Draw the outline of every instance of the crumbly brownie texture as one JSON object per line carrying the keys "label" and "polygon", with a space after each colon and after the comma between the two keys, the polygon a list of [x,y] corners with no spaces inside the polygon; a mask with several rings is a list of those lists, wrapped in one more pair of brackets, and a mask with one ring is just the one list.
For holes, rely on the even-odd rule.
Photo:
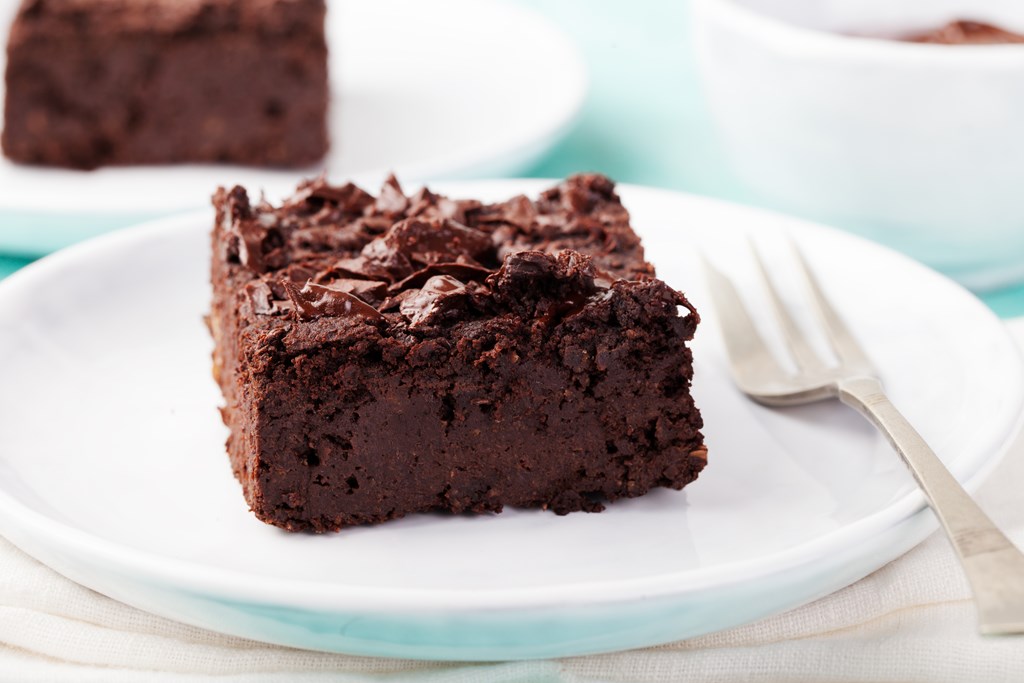
{"label": "crumbly brownie texture", "polygon": [[103,165],[184,162],[227,162],[251,165],[298,166],[313,163],[324,155],[328,144],[326,117],[328,102],[324,0],[24,0],[11,27],[6,73],[6,96],[2,145],[5,155],[18,162],[88,169]]}
{"label": "crumbly brownie texture", "polygon": [[908,36],[902,39],[908,42],[928,43],[950,45],[974,45],[1024,43],[1024,35],[1011,32],[997,26],[981,22],[960,20],[951,22],[940,28],[925,32]]}
{"label": "crumbly brownie texture", "polygon": [[699,317],[684,296],[656,278],[609,179],[581,174],[544,193],[535,202],[521,196],[496,204],[452,200],[423,190],[408,198],[392,177],[375,198],[354,185],[332,186],[321,180],[306,183],[282,206],[252,205],[244,189],[219,190],[214,198],[212,333],[215,339],[214,372],[226,399],[222,417],[230,429],[227,451],[248,503],[260,520],[291,530],[326,531],[428,511],[497,512],[504,506],[549,508],[557,513],[602,509],[601,501],[642,495],[654,487],[683,488],[707,463],[699,413],[690,396],[691,356],[688,346]]}

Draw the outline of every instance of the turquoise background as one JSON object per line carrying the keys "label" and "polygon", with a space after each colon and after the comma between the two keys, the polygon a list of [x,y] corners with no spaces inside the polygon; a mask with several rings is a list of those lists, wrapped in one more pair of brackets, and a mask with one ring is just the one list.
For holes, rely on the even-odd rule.
{"label": "turquoise background", "polygon": [[[601,171],[620,181],[675,189],[743,203],[768,206],[733,176],[725,159],[700,90],[693,56],[689,47],[688,4],[685,0],[642,0],[633,3],[620,0],[518,0],[522,4],[549,16],[577,41],[585,55],[591,76],[590,91],[580,119],[568,136],[524,176],[556,177],[583,170]],[[982,299],[1003,317],[1024,315],[1024,285],[1000,291],[983,293]],[[31,259],[0,255],[0,278],[27,264]],[[24,230],[27,217],[5,215],[4,224]]]}
{"label": "turquoise background", "polygon": [[[556,177],[580,170],[599,170],[620,181],[665,187],[773,209],[770,203],[752,192],[731,172],[714,128],[712,118],[701,92],[695,60],[689,43],[689,4],[686,0],[623,2],[619,0],[519,0],[550,17],[577,41],[584,51],[591,74],[591,89],[579,125],[531,174],[540,177]],[[981,298],[1002,317],[1024,316],[1024,283],[1016,287],[981,294]]]}

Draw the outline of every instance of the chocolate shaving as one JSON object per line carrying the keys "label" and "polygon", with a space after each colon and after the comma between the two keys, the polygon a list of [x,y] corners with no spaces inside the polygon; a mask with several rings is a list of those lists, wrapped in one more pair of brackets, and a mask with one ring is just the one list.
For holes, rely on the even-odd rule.
{"label": "chocolate shaving", "polygon": [[295,307],[295,313],[300,320],[310,320],[322,317],[356,318],[368,320],[384,320],[383,316],[375,309],[357,297],[341,290],[308,282],[301,290],[291,280],[282,280],[283,285],[288,297]]}
{"label": "chocolate shaving", "polygon": [[238,236],[238,255],[240,264],[257,273],[263,273],[266,269],[263,248],[263,244],[267,231],[249,220],[235,222],[232,227],[232,231]]}
{"label": "chocolate shaving", "polygon": [[360,211],[372,201],[373,197],[351,182],[339,187],[322,183],[311,189],[310,196],[335,203],[345,210],[354,213]]}
{"label": "chocolate shaving", "polygon": [[379,195],[374,206],[376,212],[385,214],[398,215],[404,214],[408,209],[410,205],[409,199],[405,196],[399,183],[394,175],[389,175],[382,187]]}
{"label": "chocolate shaving", "polygon": [[431,192],[428,188],[424,187],[419,190],[411,199],[411,206],[408,212],[410,217],[420,216],[428,213],[435,209],[439,200],[439,196]]}
{"label": "chocolate shaving", "polygon": [[383,282],[374,280],[344,278],[334,279],[323,279],[317,278],[316,284],[320,284],[353,295],[368,303],[383,301],[387,293],[387,284]]}
{"label": "chocolate shaving", "polygon": [[440,217],[449,219],[461,224],[467,224],[467,213],[478,208],[482,205],[479,201],[471,200],[453,200],[446,197],[440,197],[437,201],[437,213]]}
{"label": "chocolate shaving", "polygon": [[534,203],[525,196],[520,195],[503,203],[494,205],[489,207],[477,217],[477,221],[482,224],[499,223],[507,224],[524,231],[529,230],[537,218],[537,211]]}
{"label": "chocolate shaving", "polygon": [[335,204],[345,212],[351,214],[360,214],[368,206],[372,205],[375,201],[372,195],[350,182],[340,186],[333,186],[327,183],[325,176],[321,175],[316,179],[303,183],[295,195],[288,200],[288,205],[294,205],[314,199]]}
{"label": "chocolate shaving", "polygon": [[354,279],[362,279],[389,282],[393,279],[387,268],[372,260],[362,256],[337,260],[329,269],[318,276],[318,281],[332,277],[346,277]]}
{"label": "chocolate shaving", "polygon": [[556,263],[554,258],[540,251],[534,250],[525,250],[506,256],[500,269],[487,278],[486,284],[493,289],[502,288],[508,283],[513,283],[517,285],[522,282],[527,282],[541,278],[554,277]]}
{"label": "chocolate shaving", "polygon": [[435,316],[459,302],[465,298],[466,289],[463,283],[448,275],[438,275],[432,277],[413,295],[403,300],[400,305],[400,312],[409,319],[411,326],[417,326],[431,321]]}
{"label": "chocolate shaving", "polygon": [[385,299],[383,303],[379,307],[379,311],[383,313],[393,310],[399,309],[402,303],[418,295],[420,290],[414,289],[407,289]]}
{"label": "chocolate shaving", "polygon": [[486,279],[485,283],[490,289],[494,298],[506,305],[532,313],[544,325],[556,324],[583,311],[587,306],[609,299],[612,295],[612,276],[597,270],[589,256],[575,251],[567,250],[554,255],[535,250],[528,250],[507,256],[501,268]]}
{"label": "chocolate shaving", "polygon": [[453,263],[436,263],[427,266],[398,282],[390,286],[389,291],[395,293],[403,290],[422,287],[429,279],[437,275],[449,275],[463,282],[476,281],[481,282],[493,273],[493,270],[482,266],[472,264],[452,262]]}
{"label": "chocolate shaving", "polygon": [[273,294],[269,285],[264,280],[254,280],[246,285],[244,289],[254,313],[258,315],[270,315],[276,312],[276,307],[273,301]]}
{"label": "chocolate shaving", "polygon": [[292,263],[283,271],[288,279],[297,282],[304,282],[313,278],[316,274],[314,270],[309,267],[300,264]]}
{"label": "chocolate shaving", "polygon": [[401,221],[392,226],[386,233],[367,244],[361,255],[370,262],[385,270],[393,279],[398,280],[407,277],[420,267],[442,262],[475,261],[485,257],[494,251],[494,246],[489,236],[483,232],[469,228],[447,219],[436,219],[428,220],[414,218]]}

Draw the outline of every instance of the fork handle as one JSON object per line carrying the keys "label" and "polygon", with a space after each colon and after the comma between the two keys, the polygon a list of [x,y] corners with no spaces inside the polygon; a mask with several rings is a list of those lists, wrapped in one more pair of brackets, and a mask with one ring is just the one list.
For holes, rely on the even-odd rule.
{"label": "fork handle", "polygon": [[966,492],[920,435],[890,401],[877,378],[859,377],[839,381],[838,389],[840,399],[863,414],[883,432],[911,471],[944,529],[958,555],[973,592],[978,611],[980,631],[985,634],[1001,634],[1024,633],[1024,556],[995,525]]}

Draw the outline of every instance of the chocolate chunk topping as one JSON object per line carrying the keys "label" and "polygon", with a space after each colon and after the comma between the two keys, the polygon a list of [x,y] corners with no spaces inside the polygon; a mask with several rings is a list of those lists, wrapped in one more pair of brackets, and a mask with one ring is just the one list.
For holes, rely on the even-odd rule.
{"label": "chocolate chunk topping", "polygon": [[342,290],[307,282],[301,290],[291,280],[283,280],[282,283],[288,297],[294,306],[297,317],[301,320],[309,320],[322,317],[359,318],[369,320],[383,320],[383,316],[375,309],[357,297]]}
{"label": "chocolate chunk topping", "polygon": [[493,252],[494,248],[490,238],[483,232],[469,228],[447,219],[434,219],[426,220],[415,218],[398,222],[385,234],[366,245],[361,255],[368,260],[382,267],[396,280],[409,276],[417,269],[434,263],[463,261],[476,262]]}
{"label": "chocolate chunk topping", "polygon": [[479,208],[481,203],[475,200],[455,200],[435,194],[427,188],[423,188],[410,198],[410,206],[407,212],[408,217],[435,218],[446,218],[461,224],[467,224],[467,217],[469,213]]}
{"label": "chocolate chunk topping", "polygon": [[411,197],[411,205],[409,212],[409,216],[428,216],[432,214],[437,214],[437,206],[441,197],[431,192],[428,188],[424,187]]}
{"label": "chocolate chunk topping", "polygon": [[[491,288],[528,294],[539,287],[547,289],[569,289],[587,294],[593,293],[597,288],[594,279],[599,279],[590,257],[575,251],[562,251],[557,256],[538,251],[530,250],[515,253],[507,256],[501,268],[486,281]],[[549,294],[551,291],[544,291],[539,294]]]}
{"label": "chocolate chunk topping", "polygon": [[393,215],[397,215],[402,214],[407,211],[410,205],[410,201],[403,193],[400,185],[394,175],[390,175],[386,180],[382,187],[375,204],[375,210],[379,213]]}
{"label": "chocolate chunk topping", "polygon": [[340,187],[334,187],[321,183],[314,187],[310,193],[311,197],[322,199],[339,205],[347,212],[356,213],[361,211],[372,202],[373,197],[352,183],[348,183]]}
{"label": "chocolate chunk topping", "polygon": [[367,207],[374,203],[374,198],[369,194],[351,182],[338,186],[329,185],[323,175],[313,180],[302,184],[296,194],[288,200],[288,205],[293,206],[302,202],[307,202],[312,199],[328,202],[339,207],[343,211],[349,214],[360,214]]}
{"label": "chocolate chunk topping", "polygon": [[430,278],[418,292],[402,301],[400,305],[400,312],[409,319],[412,326],[418,326],[429,322],[440,313],[463,304],[466,293],[466,289],[463,283],[448,275],[438,275]]}
{"label": "chocolate chunk topping", "polygon": [[273,294],[269,285],[264,280],[254,280],[246,285],[244,290],[254,313],[260,315],[268,315],[272,314],[276,311],[276,307],[273,301]]}
{"label": "chocolate chunk topping", "polygon": [[[227,194],[226,202],[228,209],[228,216],[229,220],[234,221],[251,218],[253,213],[250,201],[246,191],[242,186],[235,185]],[[218,191],[218,196],[224,190],[222,189]],[[215,202],[217,201],[215,194]]]}
{"label": "chocolate chunk topping", "polygon": [[263,242],[267,232],[264,228],[251,221],[239,221],[234,224],[233,230],[238,236],[238,255],[240,263],[256,273],[263,273],[266,269],[264,258]]}
{"label": "chocolate chunk topping", "polygon": [[387,285],[382,281],[344,278],[316,282],[329,287],[355,296],[368,303],[381,302],[387,295]]}
{"label": "chocolate chunk topping", "polygon": [[309,267],[298,264],[290,264],[284,271],[286,278],[295,282],[305,282],[317,276],[316,271]]}
{"label": "chocolate chunk topping", "polygon": [[574,251],[561,252],[557,257],[537,251],[525,251],[507,256],[501,268],[486,280],[486,285],[492,289],[495,300],[513,310],[530,312],[544,323],[555,323],[580,312],[590,304],[606,300],[610,297],[611,291],[604,274],[598,275],[589,257]]}
{"label": "chocolate chunk topping", "polygon": [[457,201],[442,197],[437,201],[437,212],[439,216],[450,219],[458,223],[465,224],[466,220],[467,212],[473,208],[479,206],[479,202],[463,200]]}
{"label": "chocolate chunk topping", "polygon": [[464,282],[475,281],[481,282],[491,275],[494,271],[486,267],[464,263],[436,263],[427,266],[391,286],[390,291],[397,292],[407,289],[422,287],[425,282],[436,275],[448,275]]}
{"label": "chocolate chunk topping", "polygon": [[502,266],[497,273],[488,278],[488,284],[492,286],[496,284],[507,286],[534,279],[552,276],[554,272],[555,266],[553,259],[539,251],[521,251],[506,257]]}
{"label": "chocolate chunk topping", "polygon": [[537,218],[537,207],[524,196],[520,194],[518,197],[514,197],[507,202],[490,207],[485,213],[480,212],[478,223],[507,223],[516,227],[520,230],[528,230]]}
{"label": "chocolate chunk topping", "polygon": [[610,202],[617,203],[618,199],[614,192],[614,183],[607,178],[598,174],[581,174],[568,179],[563,183],[545,193],[544,198],[554,201],[560,201],[564,208],[570,212],[589,213],[602,204]]}
{"label": "chocolate chunk topping", "polygon": [[[261,225],[259,218],[254,212],[245,189],[236,185],[226,195],[226,211],[219,215],[226,233],[231,237],[224,257],[230,261],[235,259],[244,266],[257,273],[265,271],[263,255],[263,241],[267,234],[267,226]],[[215,196],[215,201],[225,194],[222,188]]]}
{"label": "chocolate chunk topping", "polygon": [[287,254],[282,253],[281,249],[285,244],[280,228],[272,214],[255,213],[249,208],[248,199],[243,192],[241,199],[236,203],[232,203],[230,213],[221,217],[225,231],[229,237],[229,246],[224,255],[229,262],[236,261],[254,273],[261,274],[287,265]]}
{"label": "chocolate chunk topping", "polygon": [[336,260],[318,279],[328,279],[332,277],[347,277],[357,279],[364,279],[390,282],[392,278],[390,272],[384,265],[363,256],[350,257]]}
{"label": "chocolate chunk topping", "polygon": [[387,312],[399,309],[402,303],[418,295],[419,289],[407,289],[385,299],[383,303],[379,307],[378,311]]}
{"label": "chocolate chunk topping", "polygon": [[295,230],[292,234],[290,244],[295,256],[300,256],[304,253],[313,254],[351,250],[359,250],[371,237],[364,232],[361,225],[354,223],[343,228],[331,224]]}
{"label": "chocolate chunk topping", "polygon": [[[278,209],[264,202],[253,207],[241,187],[222,193],[221,224],[227,235],[223,252],[227,263],[241,263],[261,282],[246,290],[254,314],[276,316],[293,313],[300,321],[336,315],[379,320],[384,312],[400,311],[404,320],[388,317],[390,324],[424,326],[513,312],[547,324],[557,324],[611,297],[610,289],[617,280],[643,278],[651,272],[635,235],[628,229],[628,217],[614,193],[614,185],[600,176],[574,176],[543,194],[536,202],[520,196],[495,204],[449,199],[424,189],[407,199],[395,177],[389,177],[376,198],[351,185],[331,186],[322,177],[302,184],[298,193]],[[589,214],[565,207],[586,205]]]}

